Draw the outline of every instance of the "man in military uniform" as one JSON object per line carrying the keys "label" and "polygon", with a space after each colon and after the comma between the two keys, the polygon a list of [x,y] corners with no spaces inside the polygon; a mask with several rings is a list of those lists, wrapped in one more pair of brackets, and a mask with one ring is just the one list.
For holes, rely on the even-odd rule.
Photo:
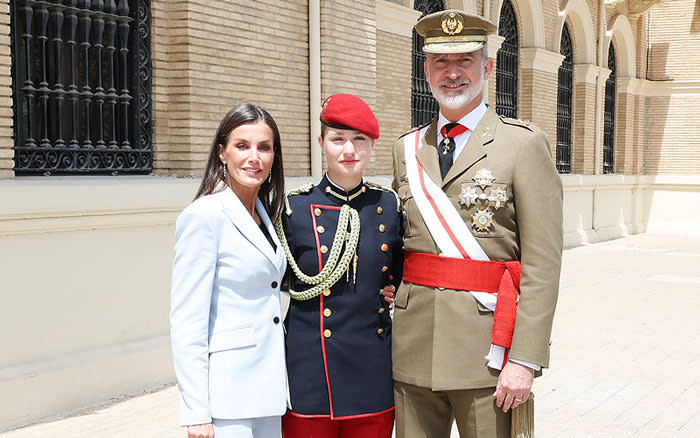
{"label": "man in military uniform", "polygon": [[285,438],[391,438],[394,419],[393,386],[391,360],[391,320],[388,306],[379,291],[388,284],[398,285],[401,277],[402,257],[398,200],[392,191],[363,181],[363,172],[369,162],[379,130],[378,121],[367,104],[355,95],[341,94],[327,98],[321,117],[323,128],[319,141],[325,153],[328,171],[316,186],[309,185],[291,193],[288,199],[289,208],[282,218],[287,243],[282,243],[293,271],[289,283],[292,295],[286,326],[287,363],[292,407],[283,418],[283,434]]}
{"label": "man in military uniform", "polygon": [[548,365],[550,332],[558,290],[562,248],[562,185],[551,158],[548,140],[540,130],[528,122],[500,117],[483,101],[483,88],[495,65],[487,55],[486,40],[497,28],[485,19],[453,9],[425,16],[416,25],[417,32],[425,38],[425,74],[441,111],[429,124],[401,136],[394,147],[394,189],[398,192],[404,217],[404,278],[395,295],[393,354],[397,431],[397,438],[418,437],[440,438],[449,436],[453,417],[462,437],[510,437],[510,410],[527,401],[535,374]]}

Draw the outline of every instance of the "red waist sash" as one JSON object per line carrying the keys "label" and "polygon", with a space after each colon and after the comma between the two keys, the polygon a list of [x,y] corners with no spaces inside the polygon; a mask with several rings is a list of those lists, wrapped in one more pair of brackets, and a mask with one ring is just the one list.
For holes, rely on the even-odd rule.
{"label": "red waist sash", "polygon": [[429,253],[405,252],[404,257],[403,281],[425,286],[465,291],[474,291],[492,293],[499,293],[494,318],[494,323],[492,333],[492,344],[507,348],[511,346],[517,311],[517,306],[521,274],[521,261],[511,261],[503,262],[444,257]]}

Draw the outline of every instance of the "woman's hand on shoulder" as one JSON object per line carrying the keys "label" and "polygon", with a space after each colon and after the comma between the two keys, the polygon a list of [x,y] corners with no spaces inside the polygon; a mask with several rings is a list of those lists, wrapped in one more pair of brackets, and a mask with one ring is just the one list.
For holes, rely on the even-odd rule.
{"label": "woman's hand on shoulder", "polygon": [[194,425],[187,426],[188,438],[214,438],[214,431],[212,423],[206,423],[208,424]]}

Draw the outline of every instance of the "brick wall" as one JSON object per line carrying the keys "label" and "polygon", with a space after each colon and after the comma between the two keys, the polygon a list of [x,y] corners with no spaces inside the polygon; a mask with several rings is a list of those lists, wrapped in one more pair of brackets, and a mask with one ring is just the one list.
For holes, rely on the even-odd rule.
{"label": "brick wall", "polygon": [[[366,0],[337,0],[330,2],[321,2],[321,70],[322,98],[339,93],[353,93],[364,100],[376,111],[376,96],[377,60],[376,55],[377,41],[375,1]],[[376,173],[378,157],[374,155],[365,173],[372,175]]]}
{"label": "brick wall", "polygon": [[308,5],[306,1],[284,1],[231,2],[224,0],[157,0],[153,2],[154,66],[155,171],[162,174],[199,175],[203,169],[213,136],[220,120],[231,107],[244,102],[258,103],[270,112],[281,129],[286,176],[310,174],[309,143]]}
{"label": "brick wall", "polygon": [[13,148],[12,103],[11,57],[10,50],[10,10],[9,1],[5,0],[0,1],[0,179],[9,178],[14,176]]}
{"label": "brick wall", "polygon": [[[678,94],[674,96],[656,96],[647,98],[646,105],[647,131],[646,147],[644,159],[644,174],[700,174],[700,112],[692,109],[700,108],[700,97],[696,92],[689,94]],[[693,0],[675,0],[663,2],[658,6],[651,10],[649,17],[649,32],[650,44],[648,74],[648,80],[657,81],[700,81],[700,4]]]}
{"label": "brick wall", "polygon": [[694,0],[675,0],[671,1],[665,1],[650,11],[649,26],[651,45],[649,53],[649,80],[700,80],[700,72],[697,67],[700,63],[700,5]]}
{"label": "brick wall", "polygon": [[411,128],[411,78],[412,58],[411,51],[412,43],[411,38],[377,30],[377,82],[375,111],[380,123],[381,136],[374,150],[375,165],[375,174],[386,175],[392,174],[392,149],[394,141],[397,137]]}
{"label": "brick wall", "polygon": [[644,164],[644,174],[700,174],[700,118],[700,112],[696,110],[700,105],[700,95],[677,95],[671,97],[667,96],[649,97],[646,104],[646,146]]}

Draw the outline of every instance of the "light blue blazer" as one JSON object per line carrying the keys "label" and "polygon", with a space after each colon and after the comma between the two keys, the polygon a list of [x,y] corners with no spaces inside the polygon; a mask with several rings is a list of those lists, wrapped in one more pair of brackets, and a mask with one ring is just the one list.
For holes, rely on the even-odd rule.
{"label": "light blue blazer", "polygon": [[288,398],[288,387],[285,362],[283,324],[280,306],[280,286],[286,267],[286,260],[270,219],[259,199],[255,208],[278,248],[274,251],[258,226],[232,190],[227,187],[223,191],[197,199],[182,212],[176,223],[176,241],[172,280],[170,324],[174,366],[180,394],[180,425],[209,423],[213,418],[234,419],[281,415],[285,412]]}

